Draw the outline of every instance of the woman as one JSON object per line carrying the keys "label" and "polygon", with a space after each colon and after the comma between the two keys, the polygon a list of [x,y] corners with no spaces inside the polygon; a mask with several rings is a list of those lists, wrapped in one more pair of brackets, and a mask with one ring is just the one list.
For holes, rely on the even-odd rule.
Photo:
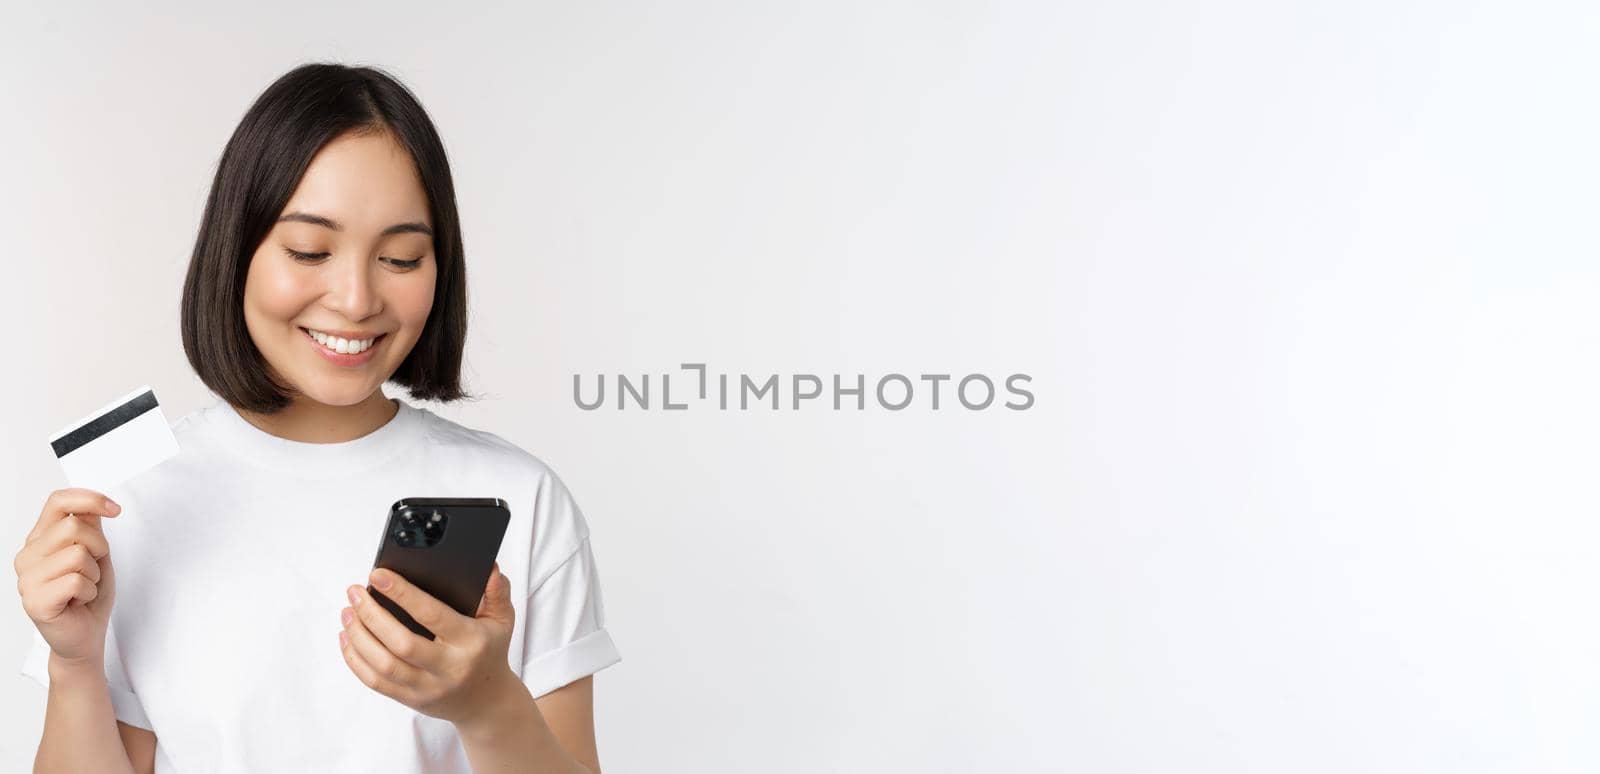
{"label": "woman", "polygon": [[[462,400],[459,374],[466,323],[465,270],[451,175],[441,142],[428,116],[406,88],[379,70],[321,64],[298,67],[271,85],[248,110],[223,151],[182,293],[182,340],[191,365],[219,400],[172,423],[181,454],[108,493],[69,488],[51,494],[16,560],[22,602],[39,633],[23,671],[50,688],[38,761],[41,770],[115,772],[381,772],[599,771],[593,730],[592,673],[621,660],[607,632],[586,521],[561,480],[536,457],[493,434],[470,429],[382,393],[389,380],[419,399]],[[498,497],[511,504],[512,518],[477,614],[463,617],[390,571],[368,572],[389,505],[404,497]],[[414,634],[369,597],[369,581],[438,635],[431,641]]]}

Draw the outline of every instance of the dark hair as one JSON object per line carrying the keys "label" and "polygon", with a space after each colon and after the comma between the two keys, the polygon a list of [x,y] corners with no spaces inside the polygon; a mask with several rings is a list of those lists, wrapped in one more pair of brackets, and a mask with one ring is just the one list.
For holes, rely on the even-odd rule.
{"label": "dark hair", "polygon": [[325,144],[347,132],[389,132],[411,153],[429,201],[437,275],[433,305],[421,336],[389,380],[408,389],[413,398],[449,402],[467,397],[460,386],[460,369],[467,323],[465,266],[452,178],[441,139],[416,97],[394,77],[379,69],[315,62],[294,68],[269,86],[248,109],[228,141],[218,165],[184,283],[181,318],[183,346],[191,366],[212,392],[236,407],[269,414],[289,405],[291,388],[276,382],[248,333],[243,312],[243,294],[249,263],[289,200],[312,158]]}

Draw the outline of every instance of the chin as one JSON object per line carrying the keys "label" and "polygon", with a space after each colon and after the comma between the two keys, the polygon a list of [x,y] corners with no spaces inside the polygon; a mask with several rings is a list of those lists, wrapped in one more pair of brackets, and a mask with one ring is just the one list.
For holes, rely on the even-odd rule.
{"label": "chin", "polygon": [[379,386],[363,386],[319,384],[311,384],[299,389],[304,398],[327,406],[348,406],[358,404],[370,397]]}

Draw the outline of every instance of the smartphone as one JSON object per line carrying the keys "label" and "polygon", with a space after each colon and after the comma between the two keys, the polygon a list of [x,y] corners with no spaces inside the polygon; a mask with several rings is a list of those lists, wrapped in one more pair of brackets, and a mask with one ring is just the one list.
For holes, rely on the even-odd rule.
{"label": "smartphone", "polygon": [[[404,498],[392,504],[373,567],[389,569],[467,617],[475,616],[510,519],[509,505],[499,498]],[[432,641],[435,635],[371,585],[366,588],[374,600],[414,632]]]}

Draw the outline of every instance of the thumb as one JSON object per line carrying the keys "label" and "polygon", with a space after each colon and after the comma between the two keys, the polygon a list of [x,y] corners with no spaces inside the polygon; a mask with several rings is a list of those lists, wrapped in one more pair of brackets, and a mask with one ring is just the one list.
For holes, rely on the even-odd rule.
{"label": "thumb", "polygon": [[477,613],[477,617],[489,617],[508,621],[514,619],[514,610],[511,603],[509,579],[501,572],[496,561],[487,583]]}

